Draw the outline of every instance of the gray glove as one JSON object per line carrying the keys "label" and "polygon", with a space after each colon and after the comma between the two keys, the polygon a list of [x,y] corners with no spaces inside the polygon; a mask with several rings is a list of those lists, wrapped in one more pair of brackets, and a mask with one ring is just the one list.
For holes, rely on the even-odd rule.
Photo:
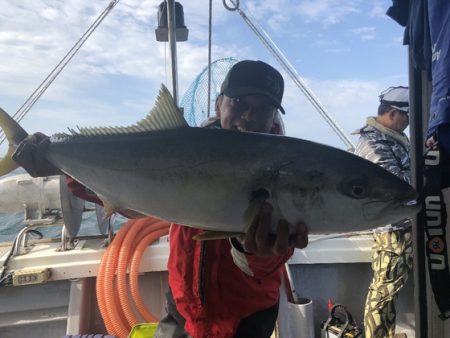
{"label": "gray glove", "polygon": [[46,158],[45,154],[50,142],[49,137],[44,134],[38,132],[27,137],[20,143],[12,156],[12,159],[21,166],[33,177],[42,177],[54,175],[60,175],[62,174],[61,170],[50,163]]}

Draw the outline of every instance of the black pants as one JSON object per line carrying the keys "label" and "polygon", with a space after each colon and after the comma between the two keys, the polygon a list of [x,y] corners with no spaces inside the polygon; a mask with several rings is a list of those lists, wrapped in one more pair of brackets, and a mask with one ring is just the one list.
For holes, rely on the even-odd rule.
{"label": "black pants", "polygon": [[[271,335],[274,329],[278,313],[279,304],[278,303],[268,309],[257,312],[248,317],[241,320],[235,333],[234,338],[270,338]],[[167,294],[167,314],[160,322],[156,332],[154,338],[193,338],[184,331],[185,320],[178,312],[175,305],[170,288]],[[236,304],[237,308],[240,304]],[[203,338],[201,337],[194,337],[197,338]]]}

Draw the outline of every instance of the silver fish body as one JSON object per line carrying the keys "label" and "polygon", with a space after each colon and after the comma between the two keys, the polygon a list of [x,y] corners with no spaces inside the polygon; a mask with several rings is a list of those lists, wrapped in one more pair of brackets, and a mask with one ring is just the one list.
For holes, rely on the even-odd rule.
{"label": "silver fish body", "polygon": [[302,221],[308,225],[310,233],[344,232],[366,229],[400,220],[414,212],[418,208],[404,203],[417,198],[414,188],[378,166],[347,152],[313,142],[288,137],[215,129],[191,128],[176,129],[110,136],[70,137],[66,140],[54,142],[49,147],[47,157],[53,164],[97,193],[117,208],[130,209],[174,222],[208,230],[245,232],[248,225],[242,219],[254,193],[263,188],[269,192],[275,218],[283,218],[292,224]]}
{"label": "silver fish body", "polygon": [[[129,127],[95,128],[81,128],[71,135],[61,134],[54,135],[45,155],[50,162],[98,194],[113,209],[127,209],[193,227],[213,231],[246,233],[257,208],[255,201],[260,201],[261,192],[273,206],[274,228],[276,219],[284,219],[293,225],[300,221],[306,223],[310,233],[326,233],[364,230],[398,221],[419,211],[419,205],[410,202],[417,198],[415,190],[405,182],[375,164],[347,152],[328,146],[296,138],[237,131],[188,127],[167,89],[163,86],[153,109],[146,118]],[[0,123],[10,143],[7,156],[0,160],[0,175],[8,172],[18,166],[11,159],[15,146],[28,135],[7,113],[0,109]]]}

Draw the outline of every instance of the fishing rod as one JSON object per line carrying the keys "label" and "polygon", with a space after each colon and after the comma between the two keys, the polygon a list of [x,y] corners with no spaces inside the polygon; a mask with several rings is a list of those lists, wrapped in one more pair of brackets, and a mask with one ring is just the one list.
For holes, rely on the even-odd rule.
{"label": "fishing rod", "polygon": [[239,0],[229,0],[234,6],[230,6],[226,4],[226,0],[223,0],[223,4],[226,9],[232,11],[237,11],[244,21],[251,29],[269,51],[273,55],[297,86],[325,120],[346,146],[348,151],[354,152],[355,147],[349,138],[348,138],[343,130],[332,117],[325,107],[318,99],[307,85],[304,80],[300,77],[295,69],[261,26],[256,23],[254,19],[252,20],[239,6]]}

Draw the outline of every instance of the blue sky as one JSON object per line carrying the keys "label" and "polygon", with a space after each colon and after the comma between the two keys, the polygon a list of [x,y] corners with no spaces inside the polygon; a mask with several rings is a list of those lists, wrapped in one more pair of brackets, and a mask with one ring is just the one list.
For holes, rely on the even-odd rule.
{"label": "blue sky", "polygon": [[[363,125],[367,116],[376,114],[379,93],[390,85],[408,85],[407,47],[402,45],[404,29],[384,14],[393,1],[383,0],[266,0],[250,1],[240,0],[240,7],[263,27],[289,60],[298,73],[352,141],[357,139],[349,133]],[[169,45],[156,41],[154,32],[159,0],[121,0],[21,123],[29,133],[39,131],[49,134],[65,131],[67,127],[82,126],[129,125],[145,116],[152,106],[161,83],[166,83],[170,89]],[[33,0],[0,0],[0,106],[11,114],[15,112],[92,23],[108,4],[110,0]],[[212,60],[231,56],[240,59],[260,59],[282,69],[237,13],[227,11],[219,0],[213,0]],[[189,41],[177,44],[178,54],[179,91],[181,97],[195,78],[208,63],[208,0],[179,1],[184,7],[185,22],[189,30]],[[288,135],[327,144],[341,148],[346,147],[284,72],[286,88],[283,104],[287,113],[284,119]]]}

